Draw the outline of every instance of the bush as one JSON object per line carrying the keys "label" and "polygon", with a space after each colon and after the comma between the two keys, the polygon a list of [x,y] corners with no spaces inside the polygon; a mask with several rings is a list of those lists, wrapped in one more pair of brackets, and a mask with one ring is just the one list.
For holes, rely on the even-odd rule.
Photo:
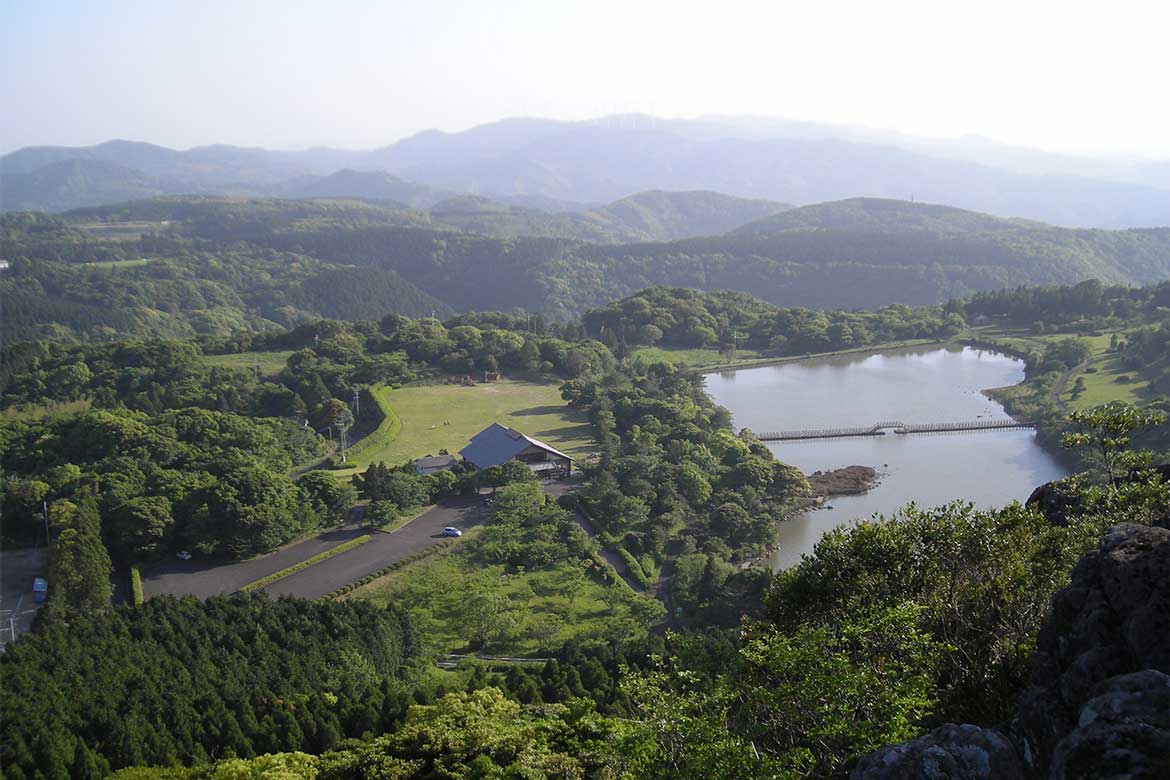
{"label": "bush", "polygon": [[140,606],[145,602],[140,572],[138,566],[132,566],[130,572],[130,584],[132,603],[136,606]]}

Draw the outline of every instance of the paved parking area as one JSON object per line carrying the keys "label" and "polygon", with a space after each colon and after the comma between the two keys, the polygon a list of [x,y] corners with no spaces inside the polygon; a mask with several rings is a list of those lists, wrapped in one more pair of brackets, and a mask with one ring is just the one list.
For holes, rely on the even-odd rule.
{"label": "paved parking area", "polygon": [[443,540],[442,529],[448,526],[466,530],[482,522],[485,515],[485,505],[481,497],[444,500],[422,514],[406,525],[390,533],[376,533],[371,541],[339,554],[270,584],[264,589],[274,596],[287,595],[312,599],[325,595],[435,544]]}
{"label": "paved parking area", "polygon": [[[456,498],[442,501],[404,526],[390,533],[374,532],[371,541],[331,557],[268,585],[265,590],[274,596],[290,595],[306,598],[317,598],[443,540],[440,532],[446,525],[466,529],[480,522],[485,503],[480,498]],[[370,532],[356,524],[327,531],[264,556],[246,561],[226,563],[197,558],[189,561],[167,560],[141,570],[144,595],[148,598],[163,594],[196,596],[200,598],[235,592],[245,585],[315,556],[349,540]]]}
{"label": "paved parking area", "polygon": [[32,586],[34,577],[43,576],[47,569],[47,554],[44,548],[30,550],[24,549],[0,552],[0,648],[28,630],[41,604],[34,600]]}

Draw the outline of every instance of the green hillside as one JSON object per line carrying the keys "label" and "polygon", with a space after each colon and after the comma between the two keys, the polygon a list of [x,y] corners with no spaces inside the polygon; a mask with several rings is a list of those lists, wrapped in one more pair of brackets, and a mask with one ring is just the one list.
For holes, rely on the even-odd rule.
{"label": "green hillside", "polygon": [[[6,340],[58,326],[64,335],[113,331],[171,336],[292,324],[306,317],[376,318],[390,312],[417,314],[526,309],[561,321],[652,285],[747,292],[773,305],[834,309],[871,309],[895,303],[929,305],[983,291],[1038,284],[1072,284],[1092,277],[1108,284],[1146,284],[1170,277],[1170,228],[1117,231],[1070,230],[931,205],[867,199],[838,202],[781,212],[728,234],[659,242],[605,243],[547,235],[487,236],[451,226],[462,212],[466,228],[510,224],[509,230],[556,233],[552,220],[570,218],[603,236],[606,230],[590,213],[553,215],[471,199],[441,202],[432,214],[376,203],[347,200],[300,200],[169,197],[73,211],[64,220],[13,213],[0,218],[0,254],[14,265],[0,281]],[[676,230],[688,213],[705,213],[712,223],[729,217],[745,204],[700,193],[650,194],[606,208],[615,230]],[[748,202],[753,210],[777,206]],[[147,265],[118,263],[151,258]]]}

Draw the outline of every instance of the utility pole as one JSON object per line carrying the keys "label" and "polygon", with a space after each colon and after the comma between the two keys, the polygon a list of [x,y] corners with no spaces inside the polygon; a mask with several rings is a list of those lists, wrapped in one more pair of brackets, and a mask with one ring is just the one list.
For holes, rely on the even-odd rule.
{"label": "utility pole", "polygon": [[51,539],[50,534],[49,515],[47,501],[42,501],[42,511],[46,535],[46,549],[49,548]]}

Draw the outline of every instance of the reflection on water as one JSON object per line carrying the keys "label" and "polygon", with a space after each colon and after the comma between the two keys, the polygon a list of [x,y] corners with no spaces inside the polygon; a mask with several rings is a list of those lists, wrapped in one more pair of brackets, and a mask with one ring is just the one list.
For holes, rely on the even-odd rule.
{"label": "reflection on water", "polygon": [[[759,431],[858,426],[894,419],[910,423],[944,422],[1007,417],[1002,407],[982,394],[981,389],[1017,384],[1023,379],[1023,362],[1000,354],[971,348],[904,350],[861,356],[842,356],[707,375],[707,388],[715,400],[731,410],[736,425]],[[873,466],[881,475],[882,483],[865,495],[831,497],[830,506],[781,524],[775,567],[789,567],[810,550],[824,532],[841,523],[876,513],[890,514],[909,502],[930,506],[958,499],[989,507],[1025,499],[1035,486],[1067,473],[1035,441],[1035,433],[1028,429],[955,433],[899,435],[779,442],[768,445],[778,458],[810,472],[855,464]]]}

